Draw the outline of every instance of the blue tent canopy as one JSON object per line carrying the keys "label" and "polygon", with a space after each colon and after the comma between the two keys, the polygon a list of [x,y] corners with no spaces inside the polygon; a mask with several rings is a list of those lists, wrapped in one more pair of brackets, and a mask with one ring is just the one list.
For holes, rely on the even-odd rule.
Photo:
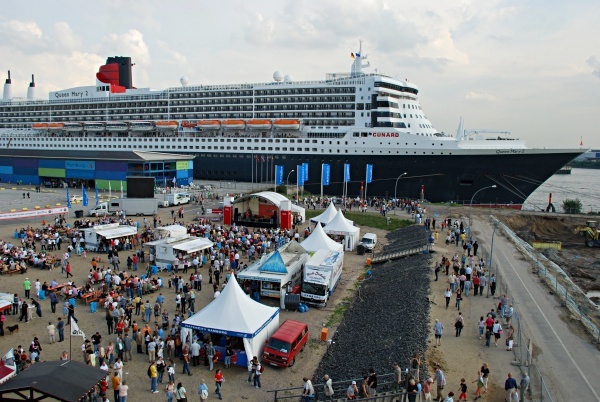
{"label": "blue tent canopy", "polygon": [[269,258],[269,259],[260,266],[259,271],[264,272],[287,274],[288,272],[284,262],[279,252],[280,251],[275,251]]}

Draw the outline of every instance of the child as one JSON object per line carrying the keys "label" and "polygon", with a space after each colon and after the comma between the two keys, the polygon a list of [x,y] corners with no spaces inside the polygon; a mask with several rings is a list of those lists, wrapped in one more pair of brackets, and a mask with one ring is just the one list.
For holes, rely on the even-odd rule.
{"label": "child", "polygon": [[478,376],[477,380],[473,381],[473,383],[477,383],[477,387],[475,395],[475,400],[479,399],[483,396],[482,395],[484,388],[484,384],[482,376],[480,372],[478,372]]}
{"label": "child", "polygon": [[459,389],[460,392],[458,401],[467,401],[467,391],[468,387],[464,378],[461,378],[460,382]]}
{"label": "child", "polygon": [[63,308],[62,307],[63,318],[66,318],[68,313],[68,307],[69,303],[67,302],[65,302]]}
{"label": "child", "polygon": [[454,402],[453,396],[454,398],[454,394],[451,390],[451,392],[449,392],[447,396],[444,400],[444,402]]}

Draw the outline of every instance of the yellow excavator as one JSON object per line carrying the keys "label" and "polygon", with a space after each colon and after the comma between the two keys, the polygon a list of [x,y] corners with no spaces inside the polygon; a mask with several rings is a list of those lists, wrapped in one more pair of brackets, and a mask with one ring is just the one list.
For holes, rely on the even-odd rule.
{"label": "yellow excavator", "polygon": [[585,226],[579,226],[575,229],[575,233],[583,235],[586,237],[585,244],[589,247],[600,246],[600,242],[599,238],[600,233],[597,228],[597,221],[587,221]]}

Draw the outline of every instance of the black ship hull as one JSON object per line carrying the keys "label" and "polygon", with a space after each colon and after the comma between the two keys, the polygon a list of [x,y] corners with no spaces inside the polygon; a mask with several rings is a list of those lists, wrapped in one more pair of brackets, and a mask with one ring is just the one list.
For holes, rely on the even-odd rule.
{"label": "black ship hull", "polygon": [[[208,154],[196,157],[194,161],[194,179],[274,183],[274,165],[284,165],[283,182],[289,177],[289,184],[296,185],[297,164],[309,163],[308,179],[303,187],[314,194],[321,194],[321,165],[325,163],[331,166],[330,185],[323,187],[323,195],[338,196],[344,194],[343,169],[345,163],[350,163],[350,181],[347,186],[347,196],[352,197],[362,196],[366,187],[368,197],[392,197],[416,199],[421,198],[422,188],[424,192],[423,198],[431,202],[446,202],[469,203],[476,192],[475,204],[520,204],[544,182],[561,168],[581,153],[573,149],[573,152],[485,155],[379,156],[375,157],[351,156],[346,157],[314,155],[295,156],[285,155],[244,155]],[[373,164],[373,182],[366,184],[366,164]],[[477,191],[492,185],[497,187]],[[404,172],[408,173],[397,180]]]}

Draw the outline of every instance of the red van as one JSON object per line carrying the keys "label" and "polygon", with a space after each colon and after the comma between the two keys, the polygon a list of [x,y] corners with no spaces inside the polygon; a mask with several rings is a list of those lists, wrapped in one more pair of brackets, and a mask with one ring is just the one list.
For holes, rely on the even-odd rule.
{"label": "red van", "polygon": [[284,368],[293,366],[297,355],[304,347],[308,339],[308,328],[307,324],[293,320],[286,320],[273,335],[268,341],[263,353],[262,361],[271,365]]}

